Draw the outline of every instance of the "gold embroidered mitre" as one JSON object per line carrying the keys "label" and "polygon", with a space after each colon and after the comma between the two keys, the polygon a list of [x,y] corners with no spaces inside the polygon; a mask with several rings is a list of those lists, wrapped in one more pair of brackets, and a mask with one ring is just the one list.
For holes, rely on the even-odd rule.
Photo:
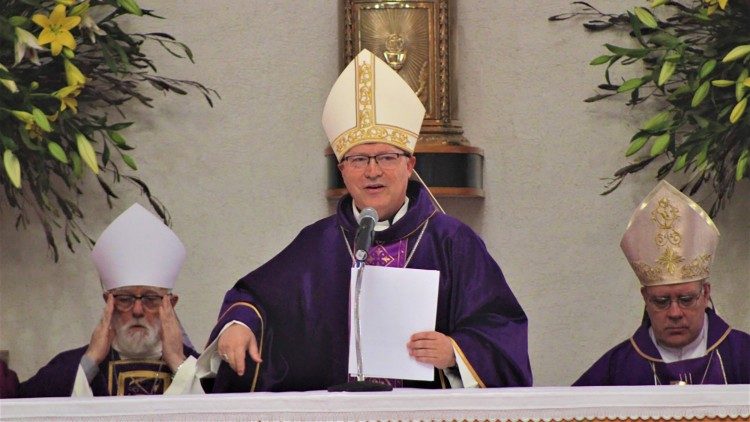
{"label": "gold embroidered mitre", "polygon": [[661,181],[644,199],[631,218],[620,245],[627,259],[643,286],[666,285],[702,280],[709,276],[710,268],[719,241],[719,232],[711,219],[701,207],[677,189],[665,181]]}
{"label": "gold embroidered mitre", "polygon": [[369,143],[383,143],[395,146],[409,153],[413,153],[425,113],[425,108],[410,86],[388,65],[368,50],[363,49],[342,72],[330,92],[323,111],[322,123],[334,153],[339,161],[349,149],[357,145]]}

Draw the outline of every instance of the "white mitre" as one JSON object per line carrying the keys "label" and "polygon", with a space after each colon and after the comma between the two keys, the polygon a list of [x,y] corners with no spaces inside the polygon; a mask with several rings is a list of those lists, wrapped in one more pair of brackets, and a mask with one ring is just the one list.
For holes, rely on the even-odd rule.
{"label": "white mitre", "polygon": [[719,239],[719,231],[707,213],[696,203],[666,181],[661,181],[644,199],[631,218],[620,245],[627,259],[643,286],[667,285],[702,280],[708,277]]}
{"label": "white mitre", "polygon": [[339,161],[349,149],[357,145],[369,143],[383,143],[395,146],[411,154],[415,148],[426,109],[411,87],[389,65],[364,48],[349,64],[340,75],[330,92],[323,111],[322,123],[334,153]]}
{"label": "white mitre", "polygon": [[104,291],[127,286],[148,286],[172,289],[186,257],[185,247],[173,231],[166,226],[161,220],[143,207],[136,203],[121,214],[102,232],[92,252],[92,258],[100,277]]}

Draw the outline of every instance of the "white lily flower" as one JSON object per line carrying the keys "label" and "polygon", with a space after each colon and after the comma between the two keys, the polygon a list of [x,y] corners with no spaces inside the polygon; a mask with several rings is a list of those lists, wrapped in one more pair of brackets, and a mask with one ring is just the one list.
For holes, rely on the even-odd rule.
{"label": "white lily flower", "polygon": [[43,51],[47,50],[39,44],[37,38],[31,33],[17,26],[15,29],[16,38],[15,49],[15,64],[18,64],[24,57],[28,57],[30,61],[37,65],[40,64],[36,50]]}
{"label": "white lily flower", "polygon": [[91,42],[94,43],[96,42],[94,35],[103,36],[108,34],[97,25],[95,21],[88,13],[82,16],[82,20],[80,25],[83,31],[87,33]]}

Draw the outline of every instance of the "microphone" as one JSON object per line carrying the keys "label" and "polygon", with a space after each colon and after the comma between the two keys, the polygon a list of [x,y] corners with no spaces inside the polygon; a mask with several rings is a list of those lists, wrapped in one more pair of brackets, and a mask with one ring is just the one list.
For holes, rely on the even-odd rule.
{"label": "microphone", "polygon": [[369,249],[373,243],[374,235],[374,227],[378,220],[378,215],[376,210],[372,207],[368,207],[363,209],[360,215],[359,223],[354,242],[354,255],[357,262],[362,264],[367,258]]}
{"label": "microphone", "polygon": [[392,391],[391,385],[380,384],[365,380],[362,357],[361,333],[360,300],[363,278],[368,251],[374,241],[374,228],[378,220],[377,211],[371,207],[366,207],[360,214],[354,242],[354,250],[356,277],[351,305],[353,312],[353,319],[351,327],[354,332],[354,344],[357,367],[357,381],[347,382],[328,387],[328,391],[332,392],[345,391],[355,392],[360,391]]}

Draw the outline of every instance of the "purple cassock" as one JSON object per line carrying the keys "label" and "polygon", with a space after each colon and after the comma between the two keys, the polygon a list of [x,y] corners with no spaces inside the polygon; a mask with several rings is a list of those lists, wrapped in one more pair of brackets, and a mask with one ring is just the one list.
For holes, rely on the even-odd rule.
{"label": "purple cassock", "polygon": [[648,318],[632,337],[616,346],[604,355],[572,385],[577,386],[628,385],[668,385],[683,382],[691,384],[750,384],[750,334],[730,328],[711,308],[707,309],[708,319],[707,350],[706,356],[669,363],[665,363],[649,335],[649,325]]}
{"label": "purple cassock", "polygon": [[[89,384],[95,396],[135,395],[162,394],[170,385],[172,378],[172,373],[167,363],[161,360],[122,360],[114,349],[110,349],[110,353],[99,365],[99,372]],[[88,346],[63,352],[54,357],[51,361],[28,380],[19,385],[19,397],[66,397],[71,396],[79,364],[88,347]],[[198,354],[190,347],[183,345],[184,356],[193,356],[197,358]]]}
{"label": "purple cassock", "polygon": [[[351,248],[357,227],[352,211],[352,198],[347,195],[339,201],[337,213],[305,228],[289,246],[268,262],[244,277],[226,294],[217,324],[210,336],[210,344],[227,322],[237,320],[247,324],[258,338],[263,362],[258,366],[246,356],[247,368],[243,377],[238,376],[226,363],[222,363],[215,380],[214,392],[280,391],[319,390],[348,381],[350,270],[353,264]],[[410,199],[408,212],[389,228],[376,233],[370,264],[440,270],[439,292],[435,330],[450,336],[460,349],[455,359],[464,359],[482,387],[531,386],[532,378],[527,348],[527,317],[507,284],[499,267],[489,254],[482,240],[467,226],[454,218],[436,211],[422,185],[410,181],[407,192]],[[438,370],[430,382],[404,380],[395,386],[431,388],[447,388],[449,382]]]}
{"label": "purple cassock", "polygon": [[3,361],[0,360],[0,398],[13,398],[17,397],[18,391],[17,393],[19,382],[16,373],[12,370],[8,368],[7,364]]}

